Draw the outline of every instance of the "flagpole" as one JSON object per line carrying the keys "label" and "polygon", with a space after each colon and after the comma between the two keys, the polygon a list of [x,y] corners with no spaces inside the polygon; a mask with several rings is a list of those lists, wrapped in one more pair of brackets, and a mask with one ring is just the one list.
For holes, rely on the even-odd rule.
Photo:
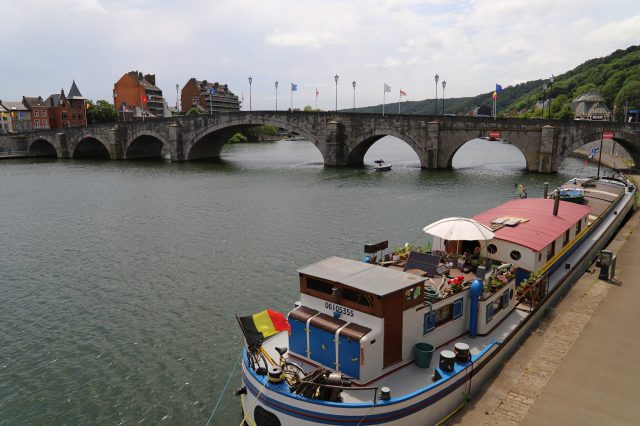
{"label": "flagpole", "polygon": [[290,97],[291,97],[290,104],[290,110],[293,111],[292,101],[293,87],[294,86],[291,86]]}
{"label": "flagpole", "polygon": [[385,107],[386,91],[384,87],[383,88],[383,107],[382,114],[384,117],[385,113]]}
{"label": "flagpole", "polygon": [[399,95],[398,108],[398,113],[400,116],[400,107],[401,95]]}

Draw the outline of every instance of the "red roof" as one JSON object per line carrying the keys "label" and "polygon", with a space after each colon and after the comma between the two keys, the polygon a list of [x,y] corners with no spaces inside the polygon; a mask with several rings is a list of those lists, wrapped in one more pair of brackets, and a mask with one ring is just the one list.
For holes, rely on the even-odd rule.
{"label": "red roof", "polygon": [[491,209],[473,216],[475,220],[489,227],[493,220],[504,217],[511,217],[528,219],[528,221],[514,226],[506,226],[495,231],[495,239],[511,242],[529,248],[534,251],[539,252],[562,235],[583,217],[591,211],[590,207],[570,202],[560,201],[558,216],[553,216],[553,208],[554,200],[537,198],[519,199],[510,201]]}

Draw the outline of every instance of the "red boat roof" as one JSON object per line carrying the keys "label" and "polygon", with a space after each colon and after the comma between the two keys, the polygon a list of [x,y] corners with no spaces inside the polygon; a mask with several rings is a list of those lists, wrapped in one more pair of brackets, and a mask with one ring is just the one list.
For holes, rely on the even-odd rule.
{"label": "red boat roof", "polygon": [[560,201],[558,216],[553,216],[553,208],[554,200],[550,199],[533,198],[529,199],[518,199],[510,201],[491,209],[473,216],[475,220],[491,228],[493,221],[500,218],[519,218],[528,220],[513,226],[505,226],[495,231],[495,239],[511,242],[531,249],[538,252],[543,249],[561,236],[577,222],[591,211],[590,207],[570,202]]}

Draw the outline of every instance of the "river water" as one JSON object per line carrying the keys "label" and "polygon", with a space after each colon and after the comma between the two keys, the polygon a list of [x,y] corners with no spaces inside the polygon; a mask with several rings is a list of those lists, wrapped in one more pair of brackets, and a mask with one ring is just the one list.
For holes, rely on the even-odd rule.
{"label": "river water", "polygon": [[[514,183],[524,183],[530,196],[542,196],[542,183],[549,180],[552,188],[572,177],[595,174],[595,168],[579,160],[568,158],[557,175],[540,175],[524,172],[524,156],[514,146],[478,140],[465,144],[454,158],[453,171],[421,171],[417,155],[405,143],[386,137],[368,150],[364,168],[323,167],[320,154],[310,142],[290,141],[225,146],[222,161],[198,163],[132,162],[101,162],[70,160],[9,160],[0,162],[0,239],[2,250],[0,266],[0,424],[205,424],[238,358],[242,343],[234,314],[247,315],[270,307],[286,312],[297,298],[297,268],[332,255],[361,258],[363,244],[388,239],[392,247],[410,241],[422,245],[430,240],[421,230],[425,225],[446,216],[469,216],[515,197]],[[211,424],[240,424],[240,403],[230,392],[241,383],[236,373]],[[393,164],[392,172],[376,173],[371,167],[379,156]]]}

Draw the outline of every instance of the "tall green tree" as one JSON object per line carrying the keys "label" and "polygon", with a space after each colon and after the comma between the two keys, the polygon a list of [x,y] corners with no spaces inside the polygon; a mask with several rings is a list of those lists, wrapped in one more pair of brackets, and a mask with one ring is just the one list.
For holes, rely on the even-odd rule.
{"label": "tall green tree", "polygon": [[117,115],[115,108],[112,104],[104,100],[99,100],[95,103],[90,100],[87,103],[86,115],[88,124],[92,124],[114,122],[116,121]]}

